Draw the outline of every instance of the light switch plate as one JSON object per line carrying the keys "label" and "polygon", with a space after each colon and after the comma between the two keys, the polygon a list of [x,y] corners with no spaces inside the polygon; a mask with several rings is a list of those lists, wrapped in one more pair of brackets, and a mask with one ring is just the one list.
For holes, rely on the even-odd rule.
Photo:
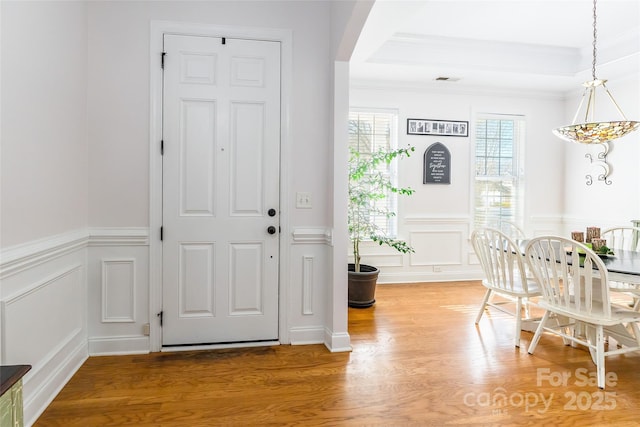
{"label": "light switch plate", "polygon": [[305,209],[307,209],[312,208],[311,193],[307,192],[297,192],[296,195],[296,208]]}

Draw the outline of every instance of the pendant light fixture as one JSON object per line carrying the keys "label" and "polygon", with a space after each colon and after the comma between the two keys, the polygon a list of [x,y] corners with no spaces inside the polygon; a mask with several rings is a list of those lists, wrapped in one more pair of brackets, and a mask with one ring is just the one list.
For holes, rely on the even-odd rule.
{"label": "pendant light fixture", "polygon": [[[571,125],[566,126],[552,130],[555,135],[567,141],[589,144],[598,144],[610,141],[624,136],[640,127],[640,122],[628,120],[614,99],[612,95],[606,86],[607,80],[596,78],[596,55],[597,51],[596,46],[597,37],[596,24],[597,15],[596,10],[596,0],[593,0],[593,41],[592,80],[584,83],[585,90]],[[596,94],[597,88],[601,88],[607,95],[621,116],[622,120],[612,121],[602,121],[598,122],[594,121]],[[586,101],[586,109],[584,115],[584,122],[580,123],[576,123]]]}

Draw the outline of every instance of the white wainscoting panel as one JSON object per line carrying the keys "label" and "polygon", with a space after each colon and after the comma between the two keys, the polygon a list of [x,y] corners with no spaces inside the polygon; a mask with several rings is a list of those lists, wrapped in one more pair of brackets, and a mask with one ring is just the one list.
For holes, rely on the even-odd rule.
{"label": "white wainscoting panel", "polygon": [[149,272],[148,229],[138,228],[95,228],[90,230],[88,257],[87,299],[89,308],[87,321],[88,327],[88,350],[90,355],[123,354],[147,353],[150,349],[149,337],[144,333],[147,322],[151,328],[160,328],[157,316],[149,314]]}
{"label": "white wainscoting panel", "polygon": [[127,259],[102,259],[102,322],[122,322],[127,323],[136,321],[136,264],[135,258]]}
{"label": "white wainscoting panel", "polygon": [[[471,218],[467,216],[455,216],[451,217],[435,216],[431,217],[423,216],[407,217],[399,225],[399,234],[406,237],[407,241],[414,249],[415,253],[401,255],[388,248],[371,245],[366,245],[366,263],[374,265],[380,268],[379,283],[400,283],[473,280],[481,277],[479,266],[471,261],[470,255],[473,251],[469,241]],[[394,262],[390,256],[396,257]]]}
{"label": "white wainscoting panel", "polygon": [[[331,249],[326,243],[320,244],[314,240],[313,242],[299,243],[291,246],[291,267],[288,292],[290,296],[290,307],[280,307],[287,312],[289,328],[288,327],[289,342],[294,345],[324,343],[324,324],[326,313],[325,303],[327,296],[327,289],[328,279],[332,273],[329,266],[330,253]],[[318,232],[317,237],[325,234]],[[345,276],[347,268],[345,259]]]}
{"label": "white wainscoting panel", "polygon": [[410,255],[410,266],[455,265],[463,265],[463,242],[465,237],[460,230],[431,230],[429,231],[412,231],[410,235],[410,243],[416,252]]}
{"label": "white wainscoting panel", "polygon": [[80,229],[3,249],[0,255],[0,301],[1,313],[0,364],[29,364],[33,366],[24,379],[24,408],[26,425],[32,424],[87,358],[89,354],[145,353],[149,351],[149,337],[144,334],[146,323],[150,323],[148,275],[149,240],[147,227]]}
{"label": "white wainscoting panel", "polygon": [[0,321],[2,328],[2,340],[0,359],[2,364],[28,364],[33,367],[24,378],[23,385],[25,425],[31,425],[88,357],[86,321],[86,247],[88,234],[80,229],[68,233],[6,249],[2,253],[12,255],[2,259],[0,266],[2,273],[1,301],[2,311]]}
{"label": "white wainscoting panel", "polygon": [[3,360],[16,362],[23,361],[30,361],[35,362],[44,359],[52,349],[63,346],[81,331],[83,327],[84,295],[83,289],[84,265],[76,264],[68,267],[37,283],[25,288],[23,292],[9,296],[3,299],[3,343],[2,347],[5,352]]}

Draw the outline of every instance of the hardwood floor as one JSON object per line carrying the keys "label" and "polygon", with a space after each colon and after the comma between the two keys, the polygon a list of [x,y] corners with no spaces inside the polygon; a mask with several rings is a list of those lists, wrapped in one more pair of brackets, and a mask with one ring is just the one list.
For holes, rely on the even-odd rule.
{"label": "hardwood floor", "polygon": [[636,426],[640,424],[636,407],[640,398],[640,354],[608,357],[605,364],[609,375],[619,377],[603,391],[595,387],[595,369],[587,350],[565,346],[558,338],[544,335],[534,355],[528,355],[526,350],[533,334],[523,332],[520,349],[513,347],[513,319],[492,309],[476,327],[474,319],[485,289],[477,281],[402,285],[378,285],[376,306],[368,309],[349,309],[349,323],[353,352],[331,354],[323,345],[269,347],[90,358],[75,375],[38,420],[35,426],[301,426],[435,426],[458,425],[500,426],[548,425],[561,426],[588,425]]}

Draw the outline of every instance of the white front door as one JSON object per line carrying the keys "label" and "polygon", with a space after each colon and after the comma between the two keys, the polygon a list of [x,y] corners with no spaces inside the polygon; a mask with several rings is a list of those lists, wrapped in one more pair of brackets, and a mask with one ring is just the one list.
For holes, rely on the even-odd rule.
{"label": "white front door", "polygon": [[163,346],[198,344],[278,340],[279,188],[280,108],[280,43],[276,42],[175,35],[164,35],[163,126]]}

